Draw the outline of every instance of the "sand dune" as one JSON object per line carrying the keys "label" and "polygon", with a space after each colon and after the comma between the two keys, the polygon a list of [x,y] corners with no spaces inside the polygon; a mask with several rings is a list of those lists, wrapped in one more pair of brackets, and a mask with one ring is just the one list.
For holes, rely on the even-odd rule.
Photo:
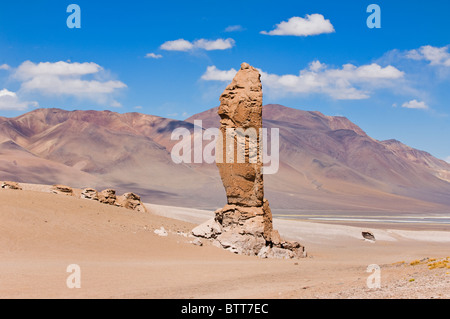
{"label": "sand dune", "polygon": [[[373,230],[378,239],[376,243],[365,242],[359,235],[362,228],[278,220],[274,223],[284,236],[300,240],[307,248],[310,257],[302,260],[268,260],[236,255],[205,243],[202,248],[189,243],[192,239],[178,233],[187,233],[199,222],[210,217],[211,212],[188,209],[150,205],[151,213],[142,214],[81,199],[41,192],[42,188],[35,186],[35,191],[27,190],[22,191],[0,190],[0,297],[5,298],[316,298],[350,298],[354,297],[381,298],[393,296],[405,298],[418,297],[449,297],[450,283],[448,269],[429,270],[425,264],[410,266],[409,262],[427,257],[447,258],[450,232],[438,232],[406,230]],[[370,263],[381,266],[381,289],[373,290],[366,287],[367,267]],[[81,268],[81,289],[68,289],[65,282],[70,274],[65,271],[69,264],[78,264]],[[153,232],[163,226],[168,232],[168,237],[160,237]],[[406,264],[393,264],[404,260]],[[431,284],[439,278],[439,284]]]}

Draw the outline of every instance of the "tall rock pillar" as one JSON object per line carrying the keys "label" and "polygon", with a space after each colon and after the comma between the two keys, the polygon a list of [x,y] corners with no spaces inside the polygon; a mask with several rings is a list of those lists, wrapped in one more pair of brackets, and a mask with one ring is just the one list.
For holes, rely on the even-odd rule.
{"label": "tall rock pillar", "polygon": [[305,248],[296,242],[283,241],[277,231],[273,230],[272,215],[268,202],[264,197],[264,187],[262,169],[263,165],[261,153],[262,105],[263,99],[262,86],[258,70],[244,62],[239,71],[231,83],[220,97],[221,104],[218,112],[220,117],[220,130],[222,137],[218,142],[216,149],[217,164],[226,193],[228,204],[223,208],[216,211],[214,219],[192,230],[195,236],[212,239],[216,245],[239,254],[256,255],[265,258],[297,258],[306,256]]}

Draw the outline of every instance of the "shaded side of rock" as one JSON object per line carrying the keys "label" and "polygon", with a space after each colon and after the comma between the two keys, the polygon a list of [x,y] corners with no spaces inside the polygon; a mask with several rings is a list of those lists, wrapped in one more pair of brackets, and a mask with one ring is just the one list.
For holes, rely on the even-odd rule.
{"label": "shaded side of rock", "polygon": [[2,189],[19,190],[23,190],[17,182],[5,181],[1,183],[1,187]]}

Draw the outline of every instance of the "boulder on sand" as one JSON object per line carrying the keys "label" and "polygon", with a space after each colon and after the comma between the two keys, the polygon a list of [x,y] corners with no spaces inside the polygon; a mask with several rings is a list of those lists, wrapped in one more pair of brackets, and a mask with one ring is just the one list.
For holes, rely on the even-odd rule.
{"label": "boulder on sand", "polygon": [[99,196],[97,191],[95,189],[91,188],[87,188],[83,190],[81,194],[81,198],[85,199],[90,200],[98,201],[99,200]]}
{"label": "boulder on sand", "polygon": [[22,190],[22,189],[17,182],[5,181],[1,183],[1,188],[4,189],[18,190]]}
{"label": "boulder on sand", "polygon": [[62,195],[74,196],[74,193],[72,188],[68,186],[62,185],[53,185],[51,189],[51,192],[55,194]]}
{"label": "boulder on sand", "polygon": [[148,212],[145,206],[142,202],[140,196],[136,194],[129,192],[131,193],[126,193],[121,196],[117,197],[115,202],[116,206],[124,207],[125,208],[139,212],[143,212],[144,213]]}
{"label": "boulder on sand", "polygon": [[112,189],[107,189],[105,190],[104,190],[99,193],[98,194],[98,198],[99,202],[110,205],[115,205],[116,199],[116,191]]}

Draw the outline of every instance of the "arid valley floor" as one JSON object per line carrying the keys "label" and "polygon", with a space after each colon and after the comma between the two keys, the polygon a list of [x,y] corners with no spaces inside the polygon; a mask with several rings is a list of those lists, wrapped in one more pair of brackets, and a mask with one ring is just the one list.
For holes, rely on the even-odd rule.
{"label": "arid valley floor", "polygon": [[[192,228],[213,216],[213,212],[154,205],[147,205],[151,213],[139,213],[86,200],[43,192],[36,186],[20,191],[0,189],[0,298],[450,298],[450,280],[449,257],[450,231],[416,230],[414,224],[391,230],[392,225],[379,226],[372,229],[369,224],[364,227],[275,219],[274,223],[284,237],[302,242],[308,252],[308,258],[296,260],[278,260],[236,255],[213,246],[203,239],[203,247],[193,245],[188,234]],[[65,283],[69,274],[66,270],[71,263],[81,267],[81,289],[69,289]],[[381,270],[381,289],[367,288],[367,266],[378,264]],[[362,230],[372,230],[377,240],[375,243],[365,241],[360,234]],[[168,237],[157,236],[154,231],[162,227],[168,231]]]}

